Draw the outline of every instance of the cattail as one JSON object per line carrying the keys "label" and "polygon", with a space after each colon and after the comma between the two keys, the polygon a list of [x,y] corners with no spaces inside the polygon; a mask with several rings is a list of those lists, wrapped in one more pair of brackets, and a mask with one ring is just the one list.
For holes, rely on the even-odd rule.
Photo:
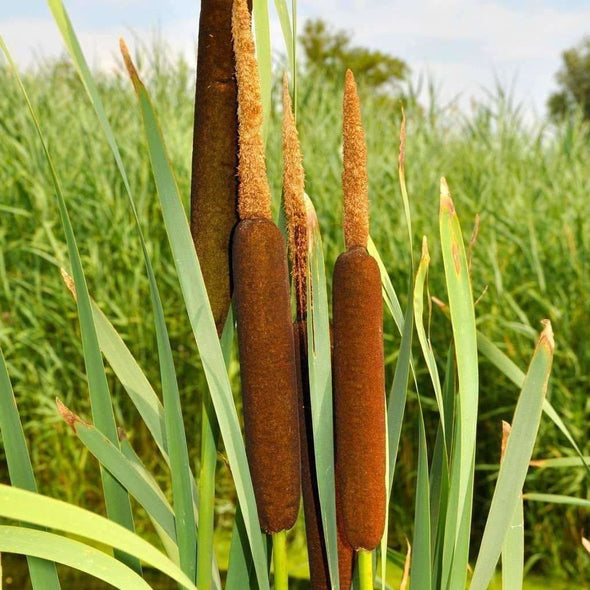
{"label": "cattail", "polygon": [[366,148],[360,113],[360,106],[353,74],[348,70],[345,83],[343,138],[344,167],[343,178],[345,251],[337,258],[333,278],[333,306],[335,430],[337,494],[342,508],[342,526],[346,539],[354,549],[372,550],[379,544],[384,528],[386,505],[385,472],[385,402],[382,299],[380,275],[377,263],[366,251],[369,225],[368,216],[368,186],[366,168]]}
{"label": "cattail", "polygon": [[[298,378],[300,443],[301,449],[301,477],[311,588],[315,590],[328,590],[331,586],[325,539],[322,523],[314,447],[308,367],[307,312],[307,263],[311,229],[317,221],[312,208],[307,208],[304,192],[304,174],[300,146],[289,93],[287,78],[285,74],[283,88],[283,152],[284,165],[283,180],[283,193],[289,239],[289,250],[296,303],[297,319],[295,326]],[[349,589],[352,579],[354,552],[345,539],[340,525],[338,531],[338,554],[340,586]]]}
{"label": "cattail", "polygon": [[290,305],[289,277],[285,242],[279,229],[270,218],[270,191],[266,177],[263,142],[261,136],[262,113],[258,71],[254,54],[250,14],[245,0],[235,0],[232,23],[238,85],[239,155],[239,182],[238,211],[241,220],[234,231],[232,247],[232,266],[238,327],[238,338],[242,383],[246,447],[261,526],[268,534],[291,529],[297,517],[300,497],[300,468],[295,351]]}
{"label": "cattail", "polygon": [[193,144],[191,196],[191,232],[201,267],[217,329],[221,334],[227,315],[231,298],[230,259],[230,235],[237,221],[236,205],[237,189],[237,89],[234,74],[234,63],[231,32],[232,0],[202,0],[200,13]]}

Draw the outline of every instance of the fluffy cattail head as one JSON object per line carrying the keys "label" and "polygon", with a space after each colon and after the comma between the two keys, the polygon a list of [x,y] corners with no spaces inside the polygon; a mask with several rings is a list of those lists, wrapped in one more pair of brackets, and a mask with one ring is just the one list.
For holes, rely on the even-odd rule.
{"label": "fluffy cattail head", "polygon": [[262,135],[263,114],[260,87],[260,79],[251,24],[251,17],[247,0],[234,0],[232,15],[232,29],[238,90],[239,154],[238,173],[239,179],[238,202],[238,212],[240,219],[257,218],[271,219],[271,195],[266,175],[265,150]]}
{"label": "fluffy cattail head", "polygon": [[356,246],[366,247],[369,233],[369,211],[367,161],[367,151],[364,130],[362,124],[360,102],[353,73],[347,69],[345,83],[343,109],[343,174],[342,178],[344,206],[343,223],[346,249]]}
{"label": "fluffy cattail head", "polygon": [[287,77],[285,73],[283,84],[283,156],[284,163],[283,176],[283,186],[284,204],[288,228],[291,265],[296,294],[297,314],[299,318],[304,318],[306,314],[307,298],[307,283],[306,276],[308,243],[307,216],[304,193],[304,174],[301,151],[289,92]]}

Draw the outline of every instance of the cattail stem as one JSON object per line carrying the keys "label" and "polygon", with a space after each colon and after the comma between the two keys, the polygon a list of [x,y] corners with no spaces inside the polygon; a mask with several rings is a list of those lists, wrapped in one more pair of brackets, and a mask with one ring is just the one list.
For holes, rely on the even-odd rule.
{"label": "cattail stem", "polygon": [[288,571],[287,554],[286,531],[282,531],[272,535],[273,551],[274,581],[274,590],[288,590]]}
{"label": "cattail stem", "polygon": [[364,550],[360,550],[358,553],[358,561],[359,581],[360,590],[373,590],[373,572],[372,551]]}

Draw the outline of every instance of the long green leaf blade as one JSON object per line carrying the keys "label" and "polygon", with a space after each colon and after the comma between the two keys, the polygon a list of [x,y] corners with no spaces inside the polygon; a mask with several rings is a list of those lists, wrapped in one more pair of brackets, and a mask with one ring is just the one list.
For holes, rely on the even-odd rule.
{"label": "long green leaf blade", "polygon": [[418,461],[415,506],[415,512],[412,561],[411,560],[410,581],[413,590],[432,590],[432,577],[430,511],[430,500],[428,466],[427,445],[422,410],[420,406],[419,411],[419,438]]}
{"label": "long green leaf blade", "polygon": [[549,503],[557,503],[578,506],[586,509],[590,509],[590,500],[586,499],[556,494],[534,493],[525,493],[522,498],[528,501],[533,501]]}
{"label": "long green leaf blade", "polygon": [[456,519],[458,535],[464,514],[471,510],[471,498],[467,496],[473,474],[476,437],[478,398],[478,368],[477,345],[474,307],[467,259],[460,224],[444,177],[441,181],[440,212],[440,236],[456,355],[461,424],[458,432],[461,439],[458,446],[459,454],[454,456],[453,461],[458,461],[458,469],[456,478],[452,477],[452,487],[458,486]]}
{"label": "long green leaf blade", "polygon": [[[158,447],[165,461],[169,463],[167,447],[164,409],[156,393],[136,360],[112,324],[93,299],[91,298],[92,312],[100,349],[121,384],[136,408]],[[75,299],[76,295],[74,281],[63,269],[62,276],[66,285]]]}
{"label": "long green leaf blade", "polygon": [[10,526],[0,526],[0,552],[23,554],[40,559],[51,560],[68,566],[91,575],[123,590],[149,590],[150,586],[135,572],[107,554],[86,544],[51,533],[35,530]]}
{"label": "long green leaf blade", "polygon": [[187,577],[171,560],[152,545],[124,527],[104,517],[65,502],[27,491],[0,484],[0,517],[9,518],[68,533],[112,547],[142,560],[149,565],[157,569],[179,583],[192,590],[196,587]]}
{"label": "long green leaf blade", "polygon": [[545,327],[541,335],[534,354],[517,404],[512,422],[512,429],[507,442],[505,456],[500,469],[470,588],[474,590],[485,590],[490,582],[501,551],[502,544],[522,490],[536,438],[552,365],[554,342],[550,323],[546,321]]}
{"label": "long green leaf blade", "polygon": [[263,113],[263,137],[265,141],[268,135],[269,124],[270,120],[272,85],[272,56],[269,13],[268,6],[268,0],[253,0],[254,31],[256,44],[256,55],[258,63],[260,77],[261,93]]}
{"label": "long green leaf blade", "polygon": [[523,503],[521,498],[517,503],[507,532],[502,547],[501,555],[502,567],[502,590],[522,590],[524,574],[524,524]]}
{"label": "long green leaf blade", "polygon": [[[521,388],[525,378],[525,373],[491,341],[481,333],[477,332],[478,346],[481,353],[491,362],[518,387]],[[549,417],[562,433],[577,453],[581,463],[590,477],[590,458],[583,455],[582,451],[569,430],[549,400],[545,399],[543,405],[543,411]]]}
{"label": "long green leaf blade", "polygon": [[109,471],[144,508],[153,519],[157,522],[171,539],[176,539],[175,522],[174,515],[169,505],[156,490],[146,482],[131,462],[126,458],[124,454],[93,426],[84,422],[58,401],[58,409],[64,419],[85,446],[100,463],[103,467]]}
{"label": "long green leaf blade", "polygon": [[[9,376],[3,354],[0,347],[0,430],[11,483],[15,486],[29,491],[36,492],[37,488],[33,470],[28,451],[25,438]],[[35,590],[46,590],[61,589],[55,566],[52,562],[32,557],[27,559],[32,585]]]}
{"label": "long green leaf blade", "polygon": [[[339,585],[337,544],[337,527],[335,491],[332,379],[330,330],[325,268],[321,237],[318,223],[314,224],[313,238],[308,260],[308,315],[308,358],[313,438],[317,473],[322,475],[318,479],[318,487],[327,558],[332,586],[338,589]],[[308,198],[308,211],[316,212]]]}

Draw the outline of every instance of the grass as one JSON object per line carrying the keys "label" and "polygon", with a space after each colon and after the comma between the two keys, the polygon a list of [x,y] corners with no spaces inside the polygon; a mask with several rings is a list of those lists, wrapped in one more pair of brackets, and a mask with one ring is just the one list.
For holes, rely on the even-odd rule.
{"label": "grass", "polygon": [[[551,399],[588,455],[585,433],[587,422],[588,353],[583,332],[589,313],[582,303],[588,290],[588,191],[590,187],[590,152],[585,127],[578,123],[540,132],[525,129],[506,97],[499,93],[469,121],[450,109],[409,105],[406,168],[415,229],[436,236],[438,179],[443,171],[451,184],[466,234],[470,219],[479,211],[482,222],[472,261],[475,297],[489,286],[477,306],[478,327],[523,367],[527,364],[541,317],[550,317],[558,337]],[[20,98],[7,70],[0,77],[1,188],[0,249],[0,344],[4,349],[28,437],[41,491],[90,508],[102,503],[96,467],[56,417],[52,399],[58,394],[87,417],[90,411],[79,392],[84,370],[73,303],[57,270],[67,257],[50,181]],[[153,383],[160,382],[153,347],[153,323],[145,305],[149,292],[134,226],[112,158],[72,69],[63,64],[44,64],[26,80],[62,180],[92,294],[120,332]],[[200,395],[205,385],[185,317],[164,232],[140,122],[127,81],[120,77],[99,80],[99,86],[135,195],[140,220],[150,237],[147,247],[159,280],[190,442],[197,440]],[[309,192],[313,197],[320,220],[328,269],[340,250],[340,169],[340,88],[321,85],[311,76],[300,78],[298,118]],[[399,121],[396,103],[367,95],[362,105],[369,148],[373,237],[399,293],[404,293],[408,279],[407,242],[397,190],[396,159]],[[182,197],[188,196],[192,105],[191,74],[183,63],[167,64],[163,52],[156,48],[142,71],[157,106]],[[577,508],[526,503],[527,551],[538,567],[580,580],[588,579],[588,559],[578,547],[585,514]],[[478,464],[475,498],[490,498],[495,472],[482,469],[498,462],[499,419],[511,417],[516,397],[514,388],[484,363],[481,370]],[[412,525],[408,519],[414,499],[415,434],[405,426],[393,493],[395,500],[390,520],[390,544],[400,548]],[[136,420],[126,397],[107,368],[117,422],[124,425],[134,446],[160,482],[165,481],[164,466],[152,452],[146,429]],[[587,498],[587,482],[581,469],[533,471],[525,488]],[[280,115],[274,110],[269,129],[269,170],[275,202],[280,198]],[[218,529],[228,527],[234,499],[226,468],[221,460],[217,494]],[[535,452],[536,457],[571,455],[569,446],[552,426],[544,428]],[[444,296],[441,253],[433,246],[429,288],[433,295]],[[432,326],[433,349],[445,350],[450,328],[443,314],[434,314]],[[435,424],[434,404],[424,405],[426,427]],[[389,379],[397,346],[391,339],[387,344]],[[429,391],[427,373],[417,374],[422,392]],[[408,408],[411,425],[418,409],[413,395]],[[485,521],[476,515],[474,536],[480,537]],[[192,464],[199,459],[194,442],[189,448]]]}

